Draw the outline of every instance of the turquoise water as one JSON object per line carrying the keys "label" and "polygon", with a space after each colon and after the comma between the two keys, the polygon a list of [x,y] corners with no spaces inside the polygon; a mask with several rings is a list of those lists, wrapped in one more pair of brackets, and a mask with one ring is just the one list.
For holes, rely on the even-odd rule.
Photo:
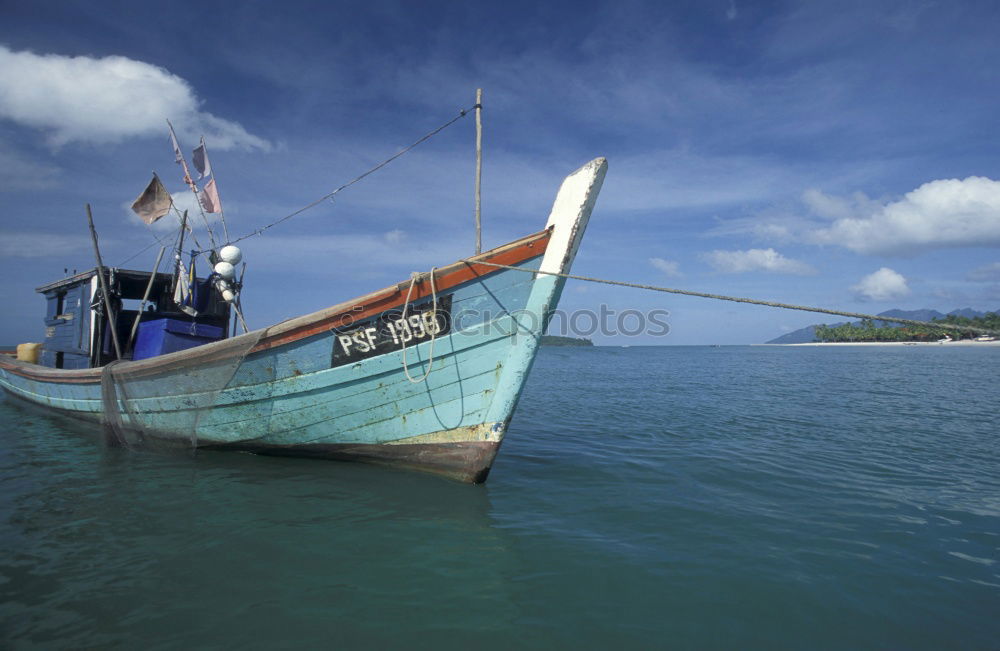
{"label": "turquoise water", "polygon": [[543,348],[490,479],[485,486],[466,486],[427,476],[351,464],[221,453],[173,456],[102,448],[98,439],[0,401],[0,646],[7,648],[308,648],[312,647],[577,648],[811,648],[997,649],[1000,641],[1000,348],[917,348]]}

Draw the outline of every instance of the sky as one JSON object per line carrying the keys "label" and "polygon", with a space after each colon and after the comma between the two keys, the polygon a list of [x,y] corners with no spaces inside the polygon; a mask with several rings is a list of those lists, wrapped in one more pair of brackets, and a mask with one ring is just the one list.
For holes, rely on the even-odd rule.
{"label": "sky", "polygon": [[[889,309],[1000,310],[1000,5],[994,2],[895,1],[485,2],[100,2],[0,0],[0,274],[0,344],[41,340],[45,302],[33,288],[94,264],[83,206],[91,204],[106,264],[149,270],[159,249],[155,238],[173,239],[177,220],[145,226],[128,208],[156,171],[181,206],[193,206],[170,145],[165,120],[170,119],[187,156],[204,135],[232,239],[311,204],[473,105],[477,88],[484,88],[483,241],[487,249],[542,229],[561,179],[594,157],[607,157],[609,172],[573,270],[581,275],[867,313]],[[474,253],[473,193],[476,126],[471,115],[340,194],[240,244],[247,266],[243,304],[250,327],[262,327],[378,289]],[[616,335],[616,317],[591,337],[599,344],[745,344],[762,342],[808,324],[837,321],[832,317],[569,281],[559,308],[565,313],[668,310],[669,334]]]}

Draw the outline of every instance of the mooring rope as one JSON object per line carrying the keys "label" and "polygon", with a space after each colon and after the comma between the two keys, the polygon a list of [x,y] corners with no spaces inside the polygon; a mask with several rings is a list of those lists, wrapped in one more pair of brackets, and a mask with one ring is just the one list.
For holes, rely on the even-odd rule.
{"label": "mooring rope", "polygon": [[478,264],[532,273],[549,275],[595,283],[635,288],[666,293],[683,295],[786,309],[820,313],[857,318],[944,329],[961,330],[990,335],[998,335],[1000,332],[979,327],[941,322],[930,322],[901,318],[835,310],[817,307],[789,304],[742,297],[737,297],[649,285],[538,270],[477,260],[465,259],[466,264]]}
{"label": "mooring rope", "polygon": [[[408,368],[405,339],[401,335],[402,347],[402,360],[404,372],[408,380],[412,383],[417,384],[426,380],[432,369],[434,358],[434,344],[438,328],[437,319],[437,302],[435,280],[436,267],[432,267],[430,274],[430,282],[433,304],[432,311],[434,326],[431,330],[431,336],[428,354],[428,368],[422,377],[415,379],[411,376]],[[407,312],[412,291],[419,274],[415,272],[411,274],[411,279],[403,309],[402,318],[405,327],[410,327],[407,321]],[[422,314],[418,318],[423,319]]]}

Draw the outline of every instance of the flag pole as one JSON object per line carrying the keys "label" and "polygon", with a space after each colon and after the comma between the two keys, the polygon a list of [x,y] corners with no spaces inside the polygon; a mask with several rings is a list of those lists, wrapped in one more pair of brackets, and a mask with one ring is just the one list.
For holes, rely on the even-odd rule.
{"label": "flag pole", "polygon": [[[236,312],[243,327],[245,333],[249,332],[244,318],[242,312],[242,305],[241,300],[244,277],[247,266],[246,262],[243,262],[238,283],[238,291],[236,295],[236,299],[233,307]],[[233,327],[233,336],[236,337],[236,323],[234,320]]]}
{"label": "flag pole", "polygon": [[[224,209],[221,202],[221,195],[218,189],[218,183],[215,183],[215,191],[218,196],[219,194],[219,204],[218,208],[225,235],[226,240],[227,245],[231,239],[229,234],[224,212]],[[207,155],[207,146],[204,140],[204,136],[202,136],[200,146],[204,148],[206,160],[208,160]],[[214,167],[211,167],[211,176],[213,181],[215,181],[217,177]],[[195,161],[196,167],[198,163]]]}
{"label": "flag pole", "polygon": [[195,184],[192,178],[185,158],[180,148],[173,128],[171,122],[166,119],[169,129],[177,163],[181,164],[184,174],[184,181],[189,187],[194,195],[198,209],[204,220],[210,239],[213,251],[217,247],[213,232],[209,223],[207,216],[203,210],[198,192]]}
{"label": "flag pole", "polygon": [[93,246],[96,259],[98,279],[103,296],[107,318],[116,354],[116,360],[122,359],[122,353],[118,337],[116,320],[113,313],[107,286],[107,282],[104,275],[104,267],[99,249],[97,235],[92,216],[91,207],[89,203],[86,206],[87,217]]}
{"label": "flag pole", "polygon": [[181,219],[179,239],[175,256],[175,271],[174,286],[172,287],[172,291],[176,292],[176,285],[181,282],[180,275],[181,271],[185,232],[188,218],[188,211],[184,210]]}
{"label": "flag pole", "polygon": [[480,254],[482,249],[481,232],[481,182],[482,160],[482,123],[481,119],[482,107],[482,100],[483,90],[477,88],[475,109],[476,113],[476,160],[475,195],[476,255]]}

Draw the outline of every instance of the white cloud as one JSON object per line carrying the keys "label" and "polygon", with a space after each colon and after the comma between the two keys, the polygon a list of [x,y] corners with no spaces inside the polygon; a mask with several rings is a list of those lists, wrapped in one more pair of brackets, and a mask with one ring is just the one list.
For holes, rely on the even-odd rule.
{"label": "white cloud", "polygon": [[839,197],[826,194],[816,188],[811,188],[802,193],[802,200],[813,215],[828,220],[846,219],[861,214],[873,214],[884,206],[860,192],[856,192],[847,197]]}
{"label": "white cloud", "polygon": [[859,283],[850,288],[863,299],[868,299],[876,301],[882,301],[899,298],[911,293],[904,276],[887,267],[883,267],[862,279]]}
{"label": "white cloud", "polygon": [[718,271],[725,273],[741,273],[758,271],[802,275],[814,274],[816,270],[806,263],[785,257],[771,248],[766,249],[752,249],[744,251],[732,251],[716,250],[703,255],[710,265]]}
{"label": "white cloud", "polygon": [[675,261],[671,261],[657,257],[649,258],[650,265],[659,270],[669,277],[680,277],[684,275],[679,270],[679,263]]}
{"label": "white cloud", "polygon": [[239,124],[200,110],[200,101],[187,81],[160,67],[119,56],[111,56],[98,59],[85,56],[72,57],[52,54],[40,55],[26,51],[16,52],[0,45],[0,68],[5,72],[0,78],[0,117],[47,132],[49,144],[57,147],[72,142],[104,143],[121,141],[128,138],[165,134],[165,119],[171,119],[177,129],[191,141],[199,134],[204,133],[212,148],[271,149],[269,142],[249,133]]}
{"label": "white cloud", "polygon": [[994,246],[1000,244],[1000,182],[982,177],[970,177],[963,180],[953,179],[931,181],[908,193],[900,200],[888,203],[872,202],[862,195],[855,195],[852,201],[841,200],[818,193],[808,193],[804,200],[818,215],[837,218],[830,227],[815,229],[805,237],[815,243],[840,245],[857,252],[868,254],[903,254],[925,249],[966,246]]}

